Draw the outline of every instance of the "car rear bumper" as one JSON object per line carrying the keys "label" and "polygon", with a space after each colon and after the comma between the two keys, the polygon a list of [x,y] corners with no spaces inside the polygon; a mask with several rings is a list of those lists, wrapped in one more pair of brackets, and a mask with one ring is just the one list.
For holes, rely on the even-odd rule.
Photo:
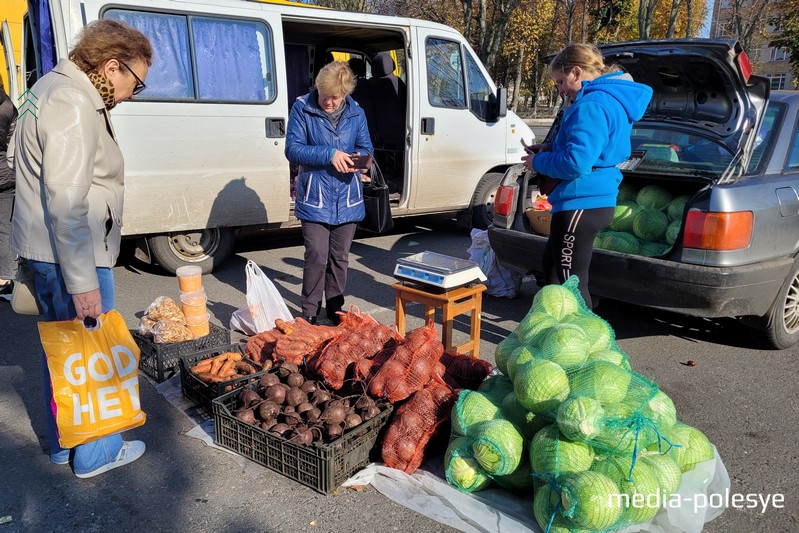
{"label": "car rear bumper", "polygon": [[[709,267],[630,255],[604,250],[595,250],[591,265],[589,287],[591,294],[633,304],[672,311],[692,316],[717,317],[762,316],[768,312],[794,262],[792,257],[763,261],[754,264],[734,267]],[[492,226],[489,230],[490,245],[500,264],[522,274],[540,273],[547,238],[510,229]]]}

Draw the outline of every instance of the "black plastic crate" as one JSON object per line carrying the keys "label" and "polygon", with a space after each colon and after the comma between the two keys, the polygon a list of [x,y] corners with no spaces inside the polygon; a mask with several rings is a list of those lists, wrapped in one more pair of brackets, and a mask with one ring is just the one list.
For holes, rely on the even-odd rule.
{"label": "black plastic crate", "polygon": [[293,443],[286,439],[269,433],[261,428],[237,419],[232,413],[240,391],[236,390],[228,393],[213,400],[215,427],[215,443],[283,475],[324,494],[329,494],[370,462],[370,453],[375,446],[382,428],[386,425],[393,408],[390,404],[380,404],[381,414],[346,432],[339,438],[327,444],[316,443],[306,446]]}
{"label": "black plastic crate", "polygon": [[184,396],[205,409],[209,414],[213,414],[212,400],[232,390],[240,388],[250,383],[257,382],[263,374],[267,374],[267,370],[217,383],[208,383],[200,379],[191,371],[192,367],[202,360],[228,352],[233,352],[241,354],[244,361],[257,368],[262,368],[259,364],[245,357],[246,343],[236,343],[211,348],[180,358],[181,389]]}
{"label": "black plastic crate", "polygon": [[222,345],[230,344],[230,330],[210,323],[210,331],[208,335],[192,340],[180,342],[158,344],[148,337],[135,330],[130,331],[141,351],[139,368],[158,382],[162,382],[178,373],[180,356],[189,355],[197,351]]}

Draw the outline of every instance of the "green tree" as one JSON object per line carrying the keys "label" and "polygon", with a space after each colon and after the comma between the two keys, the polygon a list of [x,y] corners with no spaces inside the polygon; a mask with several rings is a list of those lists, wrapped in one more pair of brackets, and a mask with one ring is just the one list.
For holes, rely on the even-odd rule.
{"label": "green tree", "polygon": [[794,79],[799,79],[799,1],[795,0],[784,0],[777,5],[778,13],[770,18],[768,22],[774,26],[775,33],[773,39],[769,42],[769,46],[786,48],[788,51],[794,75]]}

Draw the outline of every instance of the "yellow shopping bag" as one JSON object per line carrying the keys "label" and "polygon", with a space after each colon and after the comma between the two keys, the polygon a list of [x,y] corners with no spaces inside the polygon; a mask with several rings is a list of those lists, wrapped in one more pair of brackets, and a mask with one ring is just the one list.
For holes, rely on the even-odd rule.
{"label": "yellow shopping bag", "polygon": [[113,310],[99,316],[95,326],[89,328],[80,320],[39,323],[40,338],[45,351],[52,384],[53,400],[51,405],[57,425],[60,446],[69,448],[145,424],[146,415],[141,409],[139,397],[138,367],[140,351],[119,313]]}

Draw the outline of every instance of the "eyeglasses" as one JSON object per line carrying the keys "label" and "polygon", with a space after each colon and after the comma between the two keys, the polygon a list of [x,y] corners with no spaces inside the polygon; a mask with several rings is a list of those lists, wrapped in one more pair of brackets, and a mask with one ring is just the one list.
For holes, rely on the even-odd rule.
{"label": "eyeglasses", "polygon": [[132,94],[137,95],[144,91],[146,89],[146,85],[136,74],[129,66],[120,60],[119,59],[120,64],[121,64],[132,74],[135,79],[137,83],[134,87]]}

